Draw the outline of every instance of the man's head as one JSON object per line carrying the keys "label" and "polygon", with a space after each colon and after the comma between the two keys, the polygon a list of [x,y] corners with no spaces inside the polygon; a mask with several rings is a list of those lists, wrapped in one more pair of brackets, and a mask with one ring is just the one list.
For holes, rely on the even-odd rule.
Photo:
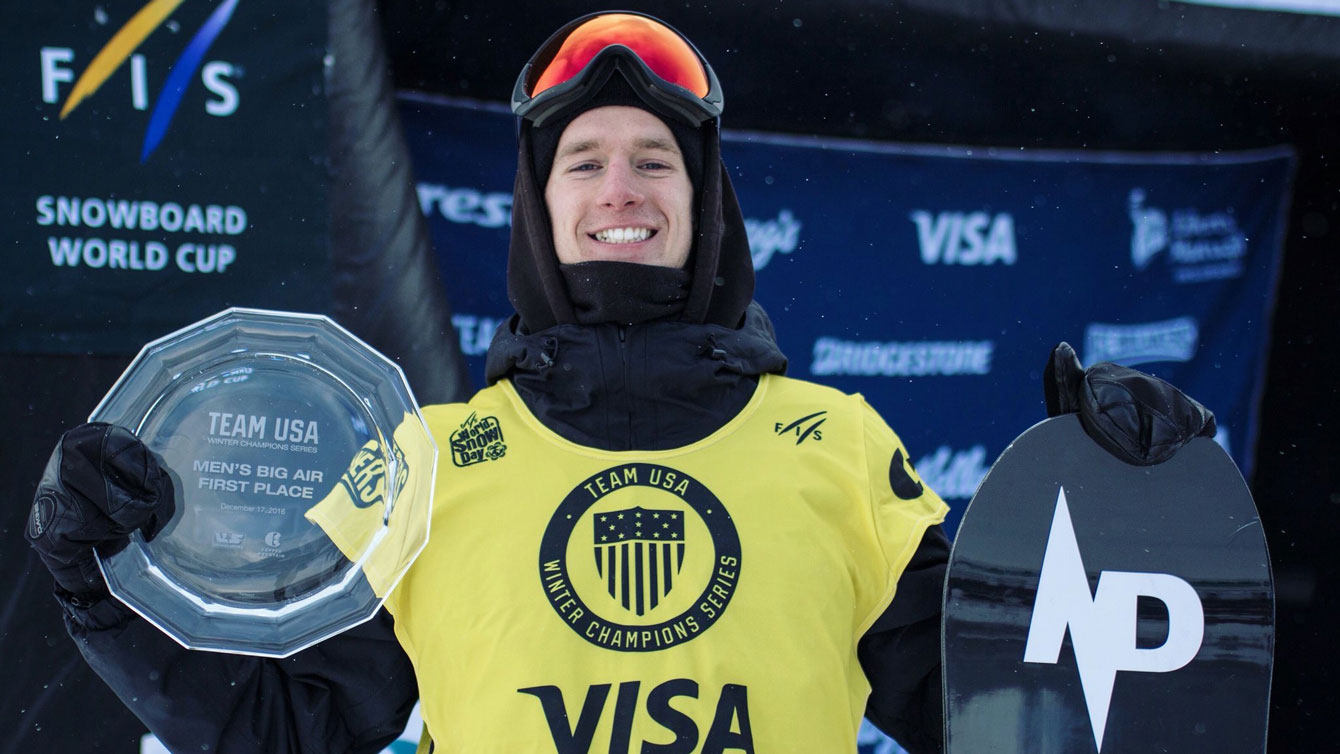
{"label": "man's head", "polygon": [[687,261],[693,240],[694,191],[681,149],[666,122],[644,109],[622,106],[605,106],[583,112],[569,123],[559,136],[544,193],[558,262],[566,264],[596,261],[630,262],[681,269]]}
{"label": "man's head", "polygon": [[546,42],[522,71],[513,94],[513,109],[519,119],[519,157],[508,273],[509,295],[526,329],[533,332],[558,324],[611,322],[634,323],[663,319],[737,325],[752,297],[753,274],[742,218],[720,156],[718,120],[721,104],[720,87],[705,60],[683,36],[652,17],[620,12],[594,14],[565,25]]}

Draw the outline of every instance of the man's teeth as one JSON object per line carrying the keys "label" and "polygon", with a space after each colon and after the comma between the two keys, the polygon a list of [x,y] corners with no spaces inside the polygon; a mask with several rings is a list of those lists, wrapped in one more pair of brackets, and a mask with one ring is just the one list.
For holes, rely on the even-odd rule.
{"label": "man's teeth", "polygon": [[648,228],[615,228],[599,231],[593,235],[597,240],[606,243],[634,243],[644,241],[650,237],[653,232]]}

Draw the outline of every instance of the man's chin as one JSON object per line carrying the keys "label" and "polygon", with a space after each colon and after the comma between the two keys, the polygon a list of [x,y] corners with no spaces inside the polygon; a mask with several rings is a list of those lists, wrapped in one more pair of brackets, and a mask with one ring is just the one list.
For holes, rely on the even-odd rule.
{"label": "man's chin", "polygon": [[647,242],[615,245],[607,244],[600,247],[586,250],[582,256],[584,261],[609,261],[622,262],[660,266],[670,266],[665,260],[665,255],[663,250]]}

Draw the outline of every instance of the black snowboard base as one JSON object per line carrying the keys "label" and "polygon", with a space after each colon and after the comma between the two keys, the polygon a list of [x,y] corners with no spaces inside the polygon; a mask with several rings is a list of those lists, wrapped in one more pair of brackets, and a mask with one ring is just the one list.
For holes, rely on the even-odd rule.
{"label": "black snowboard base", "polygon": [[1257,754],[1264,751],[1273,648],[1273,589],[1262,525],[1244,481],[1230,457],[1210,439],[1196,438],[1167,463],[1141,468],[1115,459],[1085,435],[1075,415],[1046,419],[1009,445],[981,484],[956,535],[946,585],[943,630],[947,754],[1130,754],[1207,752]]}

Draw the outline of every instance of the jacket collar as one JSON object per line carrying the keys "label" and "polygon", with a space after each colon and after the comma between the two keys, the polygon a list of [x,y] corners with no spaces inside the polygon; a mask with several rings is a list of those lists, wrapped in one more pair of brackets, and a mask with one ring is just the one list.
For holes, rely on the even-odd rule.
{"label": "jacket collar", "polygon": [[559,325],[534,333],[522,333],[517,316],[502,324],[490,347],[485,365],[488,382],[509,378],[527,406],[543,424],[577,444],[609,450],[648,450],[678,447],[706,437],[736,415],[750,399],[760,374],[785,372],[786,360],[778,347],[770,321],[758,303],[750,303],[741,328],[660,320],[638,325]]}

